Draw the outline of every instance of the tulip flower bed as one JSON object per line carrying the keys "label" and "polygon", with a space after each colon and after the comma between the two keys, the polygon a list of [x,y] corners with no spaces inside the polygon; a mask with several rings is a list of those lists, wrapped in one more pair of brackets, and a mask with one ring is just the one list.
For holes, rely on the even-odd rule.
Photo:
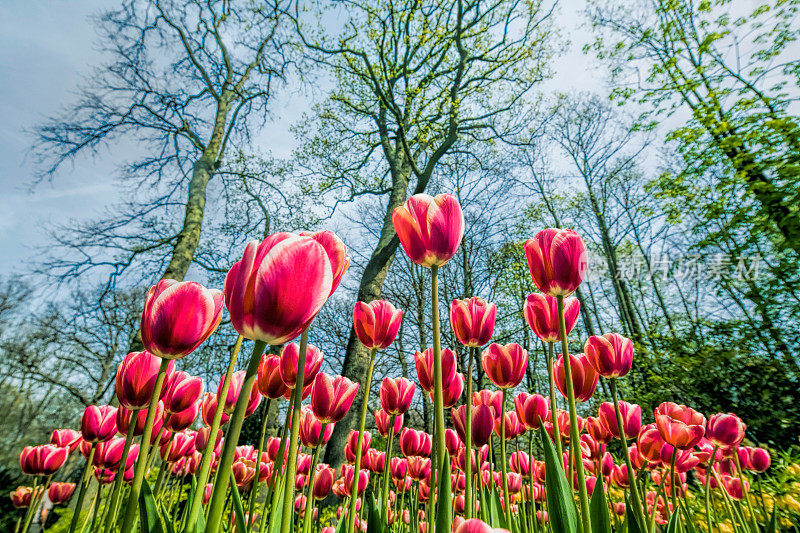
{"label": "tulip flower bed", "polygon": [[[503,529],[514,533],[702,531],[772,532],[798,519],[800,466],[788,456],[771,457],[767,449],[745,446],[746,426],[735,414],[703,414],[683,405],[665,401],[650,414],[619,397],[618,383],[634,365],[634,343],[616,332],[587,338],[581,354],[569,354],[568,337],[581,312],[578,300],[570,296],[581,283],[587,269],[584,241],[572,230],[545,229],[524,245],[530,273],[540,293],[529,295],[523,312],[530,328],[547,346],[548,391],[519,391],[530,361],[526,350],[517,343],[491,343],[497,307],[477,297],[452,301],[449,321],[456,338],[474,355],[478,354],[493,390],[473,390],[473,356],[467,369],[459,369],[453,351],[440,345],[438,274],[459,247],[465,226],[461,209],[454,196],[415,195],[394,212],[393,223],[405,253],[417,264],[429,268],[432,282],[432,348],[415,354],[416,380],[387,376],[380,382],[379,409],[374,411],[375,436],[366,429],[376,355],[395,341],[404,313],[383,300],[356,303],[352,318],[356,336],[367,350],[367,377],[361,384],[322,372],[323,351],[307,342],[314,318],[339,284],[350,263],[344,243],[330,231],[306,234],[278,233],[247,245],[241,260],[230,269],[222,291],[207,289],[197,283],[162,280],[149,290],[141,322],[142,351],[128,354],[117,368],[115,391],[118,406],[86,406],[79,429],[55,429],[50,443],[23,449],[19,466],[33,481],[10,495],[19,512],[17,532],[28,533],[45,492],[52,503],[74,505],[70,523],[57,526],[66,532],[185,532],[252,531],[276,533],[433,532],[476,533]],[[188,356],[217,329],[225,306],[240,337],[214,392],[204,392],[203,380],[176,369],[176,361]],[[285,424],[279,435],[268,436],[263,422],[257,446],[238,446],[243,421],[263,402],[287,401]],[[354,407],[359,427],[350,432],[342,465],[335,469],[319,460],[334,427]],[[431,397],[434,419],[432,434],[404,424],[417,394]],[[586,419],[578,415],[578,404],[592,400],[600,378],[608,381],[612,402],[601,402]],[[58,482],[60,470],[72,452],[86,458],[79,483]],[[244,340],[253,342],[244,370],[235,372]],[[282,346],[280,355],[265,355],[267,345]],[[355,403],[359,387],[367,393]]]}

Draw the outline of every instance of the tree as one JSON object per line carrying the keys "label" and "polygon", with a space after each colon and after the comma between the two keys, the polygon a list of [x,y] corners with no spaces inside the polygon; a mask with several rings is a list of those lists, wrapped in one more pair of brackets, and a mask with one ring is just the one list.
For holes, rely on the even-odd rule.
{"label": "tree", "polygon": [[[331,73],[335,86],[329,96],[297,131],[307,140],[298,152],[298,163],[316,177],[306,188],[337,196],[334,206],[368,195],[379,200],[383,216],[377,242],[365,263],[356,298],[366,302],[380,297],[384,281],[399,243],[391,222],[391,213],[410,194],[424,192],[444,157],[456,149],[462,140],[488,141],[502,133],[506,121],[531,88],[545,76],[545,64],[553,47],[547,22],[550,14],[540,2],[494,1],[384,0],[377,3],[370,1],[353,1],[337,5],[333,13],[320,14],[345,18],[341,34],[331,37],[300,29],[303,40],[314,61]],[[366,370],[366,353],[360,346],[351,329],[342,374],[361,382]],[[350,423],[346,418],[335,430],[325,459],[336,464]]]}

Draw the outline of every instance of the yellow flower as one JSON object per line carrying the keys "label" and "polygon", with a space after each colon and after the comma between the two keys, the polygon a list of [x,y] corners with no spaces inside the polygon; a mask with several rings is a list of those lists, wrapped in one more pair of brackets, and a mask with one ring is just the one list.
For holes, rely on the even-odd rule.
{"label": "yellow flower", "polygon": [[786,468],[786,469],[788,473],[797,478],[800,478],[800,464],[796,463],[793,463]]}
{"label": "yellow flower", "polygon": [[796,514],[800,514],[800,502],[791,495],[787,494],[781,497],[782,501],[784,507],[788,510]]}

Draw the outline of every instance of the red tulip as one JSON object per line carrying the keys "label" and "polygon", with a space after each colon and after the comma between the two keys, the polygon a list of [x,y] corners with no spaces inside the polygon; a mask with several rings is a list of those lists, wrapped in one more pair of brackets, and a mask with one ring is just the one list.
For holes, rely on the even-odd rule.
{"label": "red tulip", "polygon": [[[212,423],[218,405],[217,394],[208,392],[202,396],[201,412],[202,418],[205,425],[210,426]],[[223,411],[221,422],[223,425],[229,420],[229,415]]]}
{"label": "red tulip", "polygon": [[[145,351],[143,352],[130,352],[119,365],[116,376],[116,394],[121,406],[130,410],[144,408],[148,406],[154,390],[162,358]],[[162,399],[168,388],[174,374],[174,361],[170,361],[167,367],[161,394]]]}
{"label": "red tulip", "polygon": [[29,507],[34,496],[38,497],[39,493],[40,495],[44,487],[38,487],[36,488],[19,486],[16,490],[10,493],[12,504],[15,508],[25,508]]}
{"label": "red tulip", "polygon": [[528,352],[518,344],[511,343],[504,346],[493,342],[483,353],[482,358],[482,365],[487,375],[496,386],[502,389],[506,389],[516,387],[524,378],[528,363]]}
{"label": "red tulip", "polygon": [[381,406],[388,414],[401,415],[408,411],[412,402],[416,386],[413,382],[403,377],[393,378],[386,377],[382,380],[379,394]]}
{"label": "red tulip", "polygon": [[[345,448],[345,457],[348,463],[354,463],[355,461],[357,446],[360,432],[356,430],[350,430]],[[362,441],[361,454],[362,462],[371,444],[371,433],[368,431],[364,431],[361,439]]]}
{"label": "red tulip", "polygon": [[[460,373],[456,373],[452,379],[448,382],[443,383],[442,397],[443,401],[443,407],[448,408],[454,406],[460,398],[464,390],[465,382],[464,374]],[[432,403],[433,402],[434,394],[430,393]]]}
{"label": "red tulip", "polygon": [[747,469],[760,473],[765,471],[770,467],[771,459],[768,451],[762,448],[748,448],[749,456],[749,464]]}
{"label": "red tulip", "polygon": [[[505,437],[507,440],[515,438],[525,433],[526,429],[524,425],[519,420],[515,411],[508,411],[504,413],[505,429]],[[496,417],[494,424],[494,430],[498,437],[501,436],[500,418]]]}
{"label": "red tulip", "polygon": [[661,463],[665,466],[670,466],[673,454],[675,454],[675,469],[676,473],[685,473],[699,465],[700,459],[690,450],[678,450],[675,453],[675,448],[666,442],[661,448],[660,453]]}
{"label": "red tulip", "polygon": [[680,449],[690,449],[695,446],[704,435],[706,420],[704,416],[690,408],[670,402],[664,402],[657,407],[655,411],[656,424],[663,439],[668,443]]}
{"label": "red tulip", "polygon": [[731,498],[737,501],[744,499],[746,491],[749,491],[749,483],[744,479],[744,485],[742,485],[742,481],[739,477],[729,476],[723,476],[722,483],[726,491]]}
{"label": "red tulip", "polygon": [[81,431],[84,441],[92,443],[105,441],[108,440],[116,434],[117,430],[116,418],[117,408],[108,405],[100,406],[91,405],[86,407],[81,422]]}
{"label": "red tulip", "polygon": [[168,383],[165,383],[162,399],[164,403],[164,408],[166,412],[172,414],[184,411],[188,409],[198,402],[203,393],[203,381],[201,377],[191,376],[183,371],[176,371]]}
{"label": "red tulip", "polygon": [[299,434],[301,443],[308,448],[316,448],[327,443],[330,438],[334,428],[334,424],[326,424],[323,432],[323,423],[316,418],[311,408],[307,406],[301,407]]}
{"label": "red tulip", "polygon": [[[539,293],[532,293],[527,298],[524,305],[524,315],[527,323],[540,340],[546,342],[555,342],[560,341],[560,335],[557,302],[555,297]],[[575,326],[580,310],[580,302],[576,297],[564,298],[564,310],[566,331],[568,335]]]}
{"label": "red tulip", "polygon": [[[344,485],[343,490],[346,495],[350,496],[352,490],[355,472],[355,468],[349,464],[343,464],[341,467],[341,474],[344,479]],[[369,471],[365,469],[360,469],[358,476],[358,484],[357,489],[358,495],[362,495],[367,486],[369,481]]]}
{"label": "red tulip", "polygon": [[464,521],[457,526],[453,531],[453,533],[508,533],[508,530],[500,528],[493,528],[482,520],[473,518]]}
{"label": "red tulip", "polygon": [[[622,401],[619,401],[619,408],[623,421],[623,428],[626,438],[630,439],[637,437],[642,426],[642,416],[640,406]],[[619,430],[615,410],[612,402],[602,402],[599,408],[598,418],[604,426],[615,438],[619,438]]]}
{"label": "red tulip", "polygon": [[615,437],[613,435],[599,418],[591,417],[587,417],[585,426],[588,434],[596,441],[604,444],[609,442]]}
{"label": "red tulip", "polygon": [[195,450],[195,446],[196,432],[192,431],[186,431],[179,433],[175,433],[172,439],[171,443],[166,443],[161,446],[160,450],[162,459],[167,463],[171,463],[177,461],[182,458],[190,456]]}
{"label": "red tulip", "polygon": [[403,312],[397,309],[390,302],[382,300],[375,300],[368,303],[358,301],[355,305],[353,312],[353,324],[354,330],[360,342],[369,349],[385,349],[395,340],[401,324]]}
{"label": "red tulip", "polygon": [[49,444],[31,447],[29,446],[24,447],[19,457],[19,464],[24,474],[31,475],[51,475],[60,469],[66,461],[69,454],[69,447],[59,447]]}
{"label": "red tulip", "polygon": [[617,486],[621,488],[626,489],[630,487],[630,480],[632,476],[629,476],[629,472],[626,465],[622,464],[614,467],[611,474],[611,481]]}
{"label": "red tulip", "polygon": [[432,197],[426,194],[415,194],[394,210],[392,216],[393,225],[404,250],[411,260],[417,264],[426,267],[445,265],[454,255],[464,235],[464,218],[458,200],[450,194],[442,194]]}
{"label": "red tulip", "polygon": [[142,342],[146,350],[160,357],[168,359],[179,359],[191,353],[214,332],[222,319],[223,297],[221,290],[207,289],[197,282],[180,282],[169,279],[162,279],[148,291],[141,322],[141,334]]}
{"label": "red tulip", "polygon": [[[432,348],[428,348],[423,352],[416,351],[415,356],[415,364],[420,385],[422,389],[429,393],[434,392],[434,382],[433,375],[434,365]],[[453,379],[457,371],[456,360],[454,352],[449,349],[442,349],[441,354],[442,378],[442,384],[448,383]]]}
{"label": "red tulip", "polygon": [[625,376],[631,369],[633,358],[633,341],[616,333],[609,333],[601,336],[591,335],[584,345],[584,354],[594,369],[602,376],[608,378],[617,378]]}
{"label": "red tulip", "polygon": [[[399,433],[402,427],[404,419],[404,415],[391,415],[382,409],[380,409],[375,411],[375,415],[376,427],[380,435],[388,438],[390,430],[395,435]],[[393,427],[391,427],[391,420],[393,416],[395,418]]]}
{"label": "red tulip", "polygon": [[268,355],[264,354],[261,359],[258,370],[258,388],[261,394],[266,397],[272,399],[276,399],[281,397],[289,391],[280,374],[280,364],[281,358],[276,355]]}
{"label": "red tulip", "polygon": [[255,469],[251,466],[253,462],[241,459],[240,459],[233,462],[231,468],[237,487],[244,487],[250,484],[253,480],[255,476]]}
{"label": "red tulip", "polygon": [[[224,413],[230,415],[234,410],[239,397],[242,392],[242,388],[246,377],[246,371],[237,371],[231,377],[224,407]],[[248,405],[245,417],[253,413],[260,403],[261,396],[255,382],[254,382],[249,393]],[[227,374],[223,374],[220,380],[217,391],[217,397],[220,394]]]}
{"label": "red tulip", "polygon": [[538,429],[547,417],[549,412],[548,400],[541,395],[537,394],[529,394],[525,392],[521,392],[515,397],[514,402],[515,409],[519,420],[528,429]]}
{"label": "red tulip", "polygon": [[429,457],[432,450],[432,436],[424,431],[419,431],[412,428],[405,428],[401,431],[399,440],[401,452],[405,457],[416,456]]}
{"label": "red tulip", "polygon": [[530,472],[530,458],[528,454],[523,451],[511,453],[508,461],[510,470],[521,475],[528,476]]}
{"label": "red tulip", "polygon": [[[481,447],[488,443],[493,430],[495,417],[494,408],[483,404],[471,407],[472,424],[471,429],[472,445],[476,447]],[[465,421],[468,407],[466,404],[451,410],[451,414],[454,427],[461,440],[466,443]]]}
{"label": "red tulip", "polygon": [[76,487],[76,483],[57,482],[53,482],[48,489],[48,499],[55,505],[67,502],[71,497]]}
{"label": "red tulip", "polygon": [[468,347],[479,347],[488,343],[494,330],[497,309],[495,303],[488,303],[480,297],[473,297],[468,299],[460,300],[454,299],[451,304],[450,319],[452,329],[457,339],[464,345]]}
{"label": "red tulip", "polygon": [[[198,452],[204,452],[209,442],[211,435],[211,427],[206,426],[197,431],[195,438],[195,447]],[[222,430],[218,428],[215,440],[214,448],[215,450],[221,447],[221,442],[223,434]]]}
{"label": "red tulip", "polygon": [[[115,437],[107,441],[98,443],[93,460],[94,466],[104,469],[115,471],[119,469],[124,449],[125,437]],[[126,470],[132,466],[138,454],[138,445],[132,445],[126,457],[126,464],[123,470]],[[133,446],[136,446],[136,453],[131,453]]]}
{"label": "red tulip", "polygon": [[574,230],[549,228],[541,231],[532,239],[527,240],[524,247],[531,276],[535,284],[540,291],[550,296],[568,296],[576,290],[582,281],[588,267],[588,257],[585,245],[579,235]]}
{"label": "red tulip", "polygon": [[[594,393],[597,385],[599,376],[586,357],[582,355],[578,356],[570,354],[569,357],[572,376],[574,394],[577,402],[584,402],[590,399]],[[563,355],[560,354],[554,366],[554,375],[556,386],[563,396],[567,397],[564,368]]]}
{"label": "red tulip", "polygon": [[408,473],[411,478],[420,481],[429,479],[431,472],[431,461],[428,457],[414,456],[409,457],[407,460],[408,464]]}
{"label": "red tulip", "polygon": [[[289,343],[284,346],[281,353],[279,367],[280,374],[283,381],[286,386],[293,389],[296,385],[299,360],[299,354],[300,348],[298,344],[294,343]],[[324,357],[323,352],[315,346],[308,344],[306,350],[304,370],[304,378],[303,385],[307,386],[313,383],[314,379],[320,368]]]}
{"label": "red tulip", "polygon": [[73,452],[80,444],[82,437],[81,432],[70,429],[59,429],[52,432],[50,440],[50,444],[60,447],[68,447],[70,452]]}
{"label": "red tulip", "polygon": [[315,415],[321,422],[332,423],[340,421],[350,408],[360,385],[342,376],[332,377],[320,371],[315,378],[311,392],[311,407]]}
{"label": "red tulip", "polygon": [[298,336],[312,321],[337,285],[349,262],[344,245],[332,234],[326,233],[313,236],[304,236],[288,233],[276,233],[269,236],[260,243],[252,241],[247,245],[242,259],[233,265],[226,277],[224,288],[224,297],[234,328],[246,338],[265,342],[274,345],[283,344]]}
{"label": "red tulip", "polygon": [[314,484],[312,490],[313,497],[318,500],[325,499],[330,494],[335,478],[335,473],[334,469],[325,464],[317,465],[314,481]]}
{"label": "red tulip", "polygon": [[384,452],[371,448],[367,453],[365,460],[365,465],[367,469],[376,474],[379,474],[383,472],[385,468],[385,452]]}
{"label": "red tulip", "polygon": [[661,459],[661,449],[664,445],[665,441],[655,424],[649,424],[642,427],[637,439],[636,449],[641,456],[650,462],[659,462]]}
{"label": "red tulip", "polygon": [[472,402],[474,406],[481,405],[486,405],[492,408],[496,418],[503,412],[503,407],[502,403],[503,399],[502,395],[502,391],[492,391],[483,389],[485,390],[473,392]]}
{"label": "red tulip", "polygon": [[711,442],[720,447],[727,448],[738,446],[744,438],[746,429],[746,425],[739,417],[732,413],[726,414],[719,413],[712,416],[708,421],[706,429],[706,436]]}
{"label": "red tulip", "polygon": [[[132,412],[124,407],[119,407],[116,412],[115,423],[116,421],[116,429],[122,434],[127,435],[131,422]],[[148,409],[142,409],[138,411],[133,430],[134,436],[138,436],[142,435],[148,412]],[[159,401],[156,407],[156,411],[152,435],[157,434],[161,428],[163,423],[163,402]]]}
{"label": "red tulip", "polygon": [[180,432],[189,428],[196,420],[200,410],[200,403],[195,403],[186,409],[177,413],[167,416],[165,423],[165,427],[169,430],[175,432]]}

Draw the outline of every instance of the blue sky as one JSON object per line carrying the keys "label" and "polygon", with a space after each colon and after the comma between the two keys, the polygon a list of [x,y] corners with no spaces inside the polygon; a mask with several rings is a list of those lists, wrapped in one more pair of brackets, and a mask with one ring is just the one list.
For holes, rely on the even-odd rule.
{"label": "blue sky", "polygon": [[[116,144],[92,158],[82,158],[73,165],[68,165],[51,181],[32,186],[38,169],[29,152],[35,138],[31,131],[38,124],[75,100],[76,88],[103,58],[97,47],[97,36],[90,16],[112,4],[107,0],[29,0],[25,2],[0,2],[0,73],[4,82],[0,85],[0,276],[27,270],[26,265],[49,240],[48,233],[54,226],[75,219],[86,219],[113,203],[117,197],[113,176],[116,165],[132,148]],[[559,57],[554,66],[557,75],[545,87],[552,90],[576,90],[595,89],[602,85],[603,74],[591,68],[592,62],[579,51],[588,37],[587,30],[575,28],[582,19],[579,13],[584,4],[583,0],[560,1],[559,19],[572,43],[569,52]],[[298,88],[288,87],[283,96],[287,105],[277,106],[283,112],[258,141],[277,154],[290,152],[291,137],[286,130],[307,106],[308,101],[298,93]]]}

